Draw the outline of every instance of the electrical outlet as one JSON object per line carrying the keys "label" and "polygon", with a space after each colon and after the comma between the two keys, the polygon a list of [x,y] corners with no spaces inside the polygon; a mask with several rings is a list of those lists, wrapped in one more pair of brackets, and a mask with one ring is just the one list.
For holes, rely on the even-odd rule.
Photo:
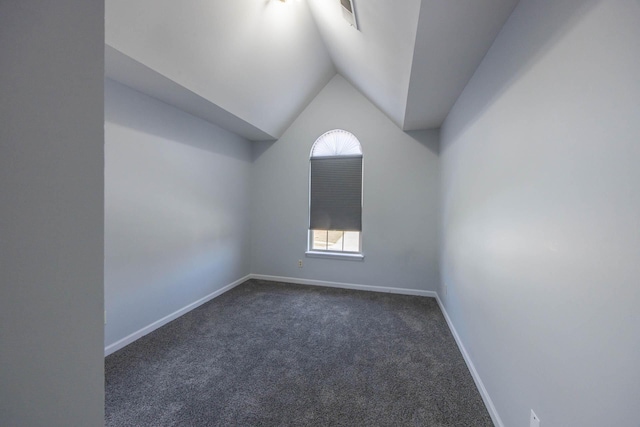
{"label": "electrical outlet", "polygon": [[299,268],[303,268],[303,262],[300,258],[300,260],[298,260],[298,266]]}
{"label": "electrical outlet", "polygon": [[533,410],[531,410],[530,421],[530,427],[540,427],[540,420]]}

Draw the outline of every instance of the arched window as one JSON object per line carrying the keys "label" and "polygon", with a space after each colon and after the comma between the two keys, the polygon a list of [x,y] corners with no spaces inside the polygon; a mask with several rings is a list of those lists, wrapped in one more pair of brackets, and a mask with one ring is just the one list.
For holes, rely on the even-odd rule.
{"label": "arched window", "polygon": [[310,177],[309,252],[316,253],[348,255],[361,255],[363,158],[362,148],[358,140],[352,133],[337,129],[326,132],[317,139],[312,147],[310,157]]}

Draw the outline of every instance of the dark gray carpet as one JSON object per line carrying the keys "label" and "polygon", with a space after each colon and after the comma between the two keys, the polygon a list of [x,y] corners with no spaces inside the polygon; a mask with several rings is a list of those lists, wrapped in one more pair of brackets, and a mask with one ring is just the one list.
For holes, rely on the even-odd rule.
{"label": "dark gray carpet", "polygon": [[315,287],[250,280],[106,358],[106,426],[475,426],[493,426],[492,422],[435,300],[430,298]]}

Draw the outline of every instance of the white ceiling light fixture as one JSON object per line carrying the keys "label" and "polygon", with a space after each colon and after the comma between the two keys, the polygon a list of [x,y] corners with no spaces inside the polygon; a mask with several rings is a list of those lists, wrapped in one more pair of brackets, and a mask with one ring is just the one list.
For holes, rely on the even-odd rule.
{"label": "white ceiling light fixture", "polygon": [[354,6],[353,4],[353,0],[340,0],[342,12],[342,14],[346,21],[357,30],[359,30],[357,24]]}

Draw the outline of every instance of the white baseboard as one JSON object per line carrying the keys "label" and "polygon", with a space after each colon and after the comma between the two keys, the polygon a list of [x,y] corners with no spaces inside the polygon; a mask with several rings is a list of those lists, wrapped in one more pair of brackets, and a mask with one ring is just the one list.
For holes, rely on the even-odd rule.
{"label": "white baseboard", "polygon": [[202,298],[154,322],[143,328],[105,347],[104,352],[105,356],[107,356],[166,324],[218,296],[232,289],[242,283],[250,279],[252,275],[248,275],[237,280],[232,283],[221,288]]}
{"label": "white baseboard", "polygon": [[505,427],[477,371],[452,322],[439,296],[436,293],[436,299],[452,334],[462,355],[475,383],[495,426],[498,427]]}
{"label": "white baseboard", "polygon": [[257,274],[251,274],[249,278],[253,279],[280,282],[316,286],[359,290],[407,295],[422,296],[437,298],[437,293],[433,291],[419,290],[415,289],[388,287],[384,287],[335,282],[298,278],[274,276]]}

